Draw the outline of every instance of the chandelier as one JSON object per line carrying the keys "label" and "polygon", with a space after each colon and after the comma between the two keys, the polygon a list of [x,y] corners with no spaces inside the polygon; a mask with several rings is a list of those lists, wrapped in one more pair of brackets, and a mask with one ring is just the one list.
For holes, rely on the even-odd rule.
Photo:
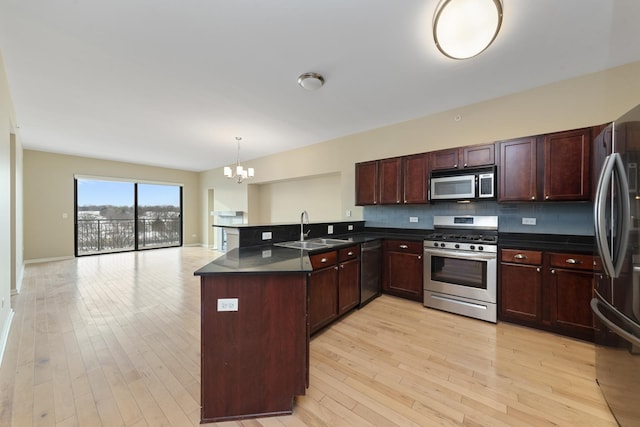
{"label": "chandelier", "polygon": [[243,182],[243,180],[250,178],[254,176],[254,168],[249,168],[245,169],[240,163],[240,155],[239,157],[240,149],[240,145],[241,137],[235,137],[237,144],[237,160],[235,170],[231,167],[224,167],[224,175],[226,178],[233,179],[239,184]]}

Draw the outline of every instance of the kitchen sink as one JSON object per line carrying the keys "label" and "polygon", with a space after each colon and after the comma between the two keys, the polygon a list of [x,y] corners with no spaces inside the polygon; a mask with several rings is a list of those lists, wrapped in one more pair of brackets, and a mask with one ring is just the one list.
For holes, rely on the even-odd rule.
{"label": "kitchen sink", "polygon": [[306,241],[289,241],[287,242],[275,243],[274,246],[286,247],[287,248],[306,250],[311,250],[325,248],[331,246],[328,244],[318,242]]}
{"label": "kitchen sink", "polygon": [[343,244],[352,242],[349,240],[344,239],[326,238],[315,238],[307,240],[310,242],[316,242],[325,244],[330,246]]}
{"label": "kitchen sink", "polygon": [[344,244],[350,242],[349,240],[326,238],[314,238],[309,240],[299,241],[290,241],[278,243],[275,243],[274,246],[277,246],[295,249],[308,250],[312,250],[332,247],[333,246]]}

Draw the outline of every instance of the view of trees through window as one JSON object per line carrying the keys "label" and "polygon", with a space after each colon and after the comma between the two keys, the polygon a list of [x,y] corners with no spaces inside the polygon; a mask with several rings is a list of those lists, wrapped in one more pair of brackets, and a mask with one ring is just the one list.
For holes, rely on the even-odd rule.
{"label": "view of trees through window", "polygon": [[182,206],[182,187],[174,185],[152,184],[117,181],[76,179],[76,256],[84,255],[182,245],[182,222],[181,218]]}

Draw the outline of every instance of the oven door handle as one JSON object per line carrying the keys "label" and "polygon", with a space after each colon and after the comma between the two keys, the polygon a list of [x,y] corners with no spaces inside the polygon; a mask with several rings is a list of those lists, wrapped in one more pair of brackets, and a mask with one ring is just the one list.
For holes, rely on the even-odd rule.
{"label": "oven door handle", "polygon": [[493,260],[497,259],[497,254],[493,253],[478,253],[466,251],[461,251],[442,249],[435,249],[425,248],[424,251],[425,254],[455,258],[467,260]]}

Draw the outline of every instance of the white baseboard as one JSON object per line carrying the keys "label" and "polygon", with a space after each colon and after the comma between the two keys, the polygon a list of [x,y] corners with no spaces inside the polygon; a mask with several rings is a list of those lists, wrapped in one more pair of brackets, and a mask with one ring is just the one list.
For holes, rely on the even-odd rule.
{"label": "white baseboard", "polygon": [[23,281],[24,275],[24,262],[20,267],[19,271],[17,272],[16,283],[16,288],[12,290],[12,295],[16,295],[20,293]]}
{"label": "white baseboard", "polygon": [[12,309],[10,309],[8,318],[7,318],[3,328],[2,333],[0,336],[0,368],[2,365],[3,358],[7,343],[10,330],[15,313]]}
{"label": "white baseboard", "polygon": [[73,259],[75,258],[72,256],[65,256],[63,257],[56,257],[48,258],[36,259],[26,260],[25,259],[24,264],[30,264],[48,262],[59,261]]}

